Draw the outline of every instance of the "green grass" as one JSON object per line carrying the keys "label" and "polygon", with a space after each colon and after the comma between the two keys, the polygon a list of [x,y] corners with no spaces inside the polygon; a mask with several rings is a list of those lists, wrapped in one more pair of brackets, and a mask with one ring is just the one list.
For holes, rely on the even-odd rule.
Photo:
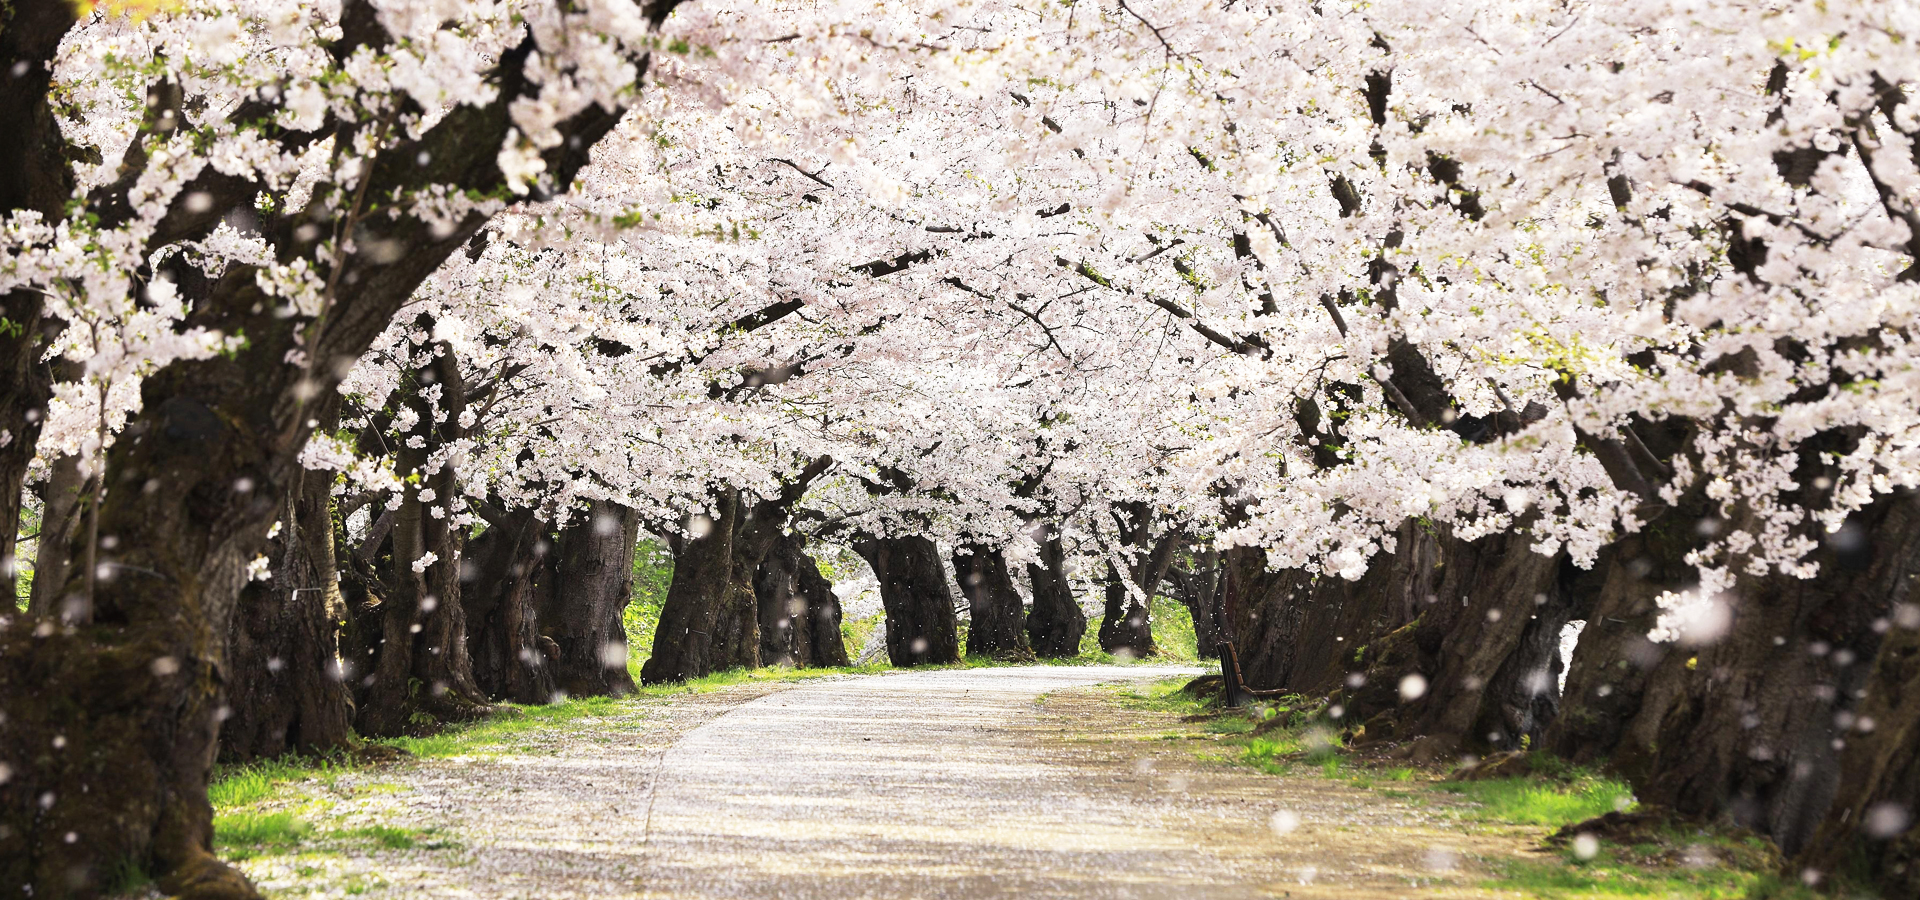
{"label": "green grass", "polygon": [[1604,847],[1590,860],[1580,860],[1569,852],[1548,860],[1507,860],[1493,863],[1498,876],[1481,882],[1483,887],[1516,892],[1538,900],[1638,900],[1645,897],[1666,900],[1810,900],[1816,895],[1799,885],[1783,882],[1765,862],[1737,858],[1696,865],[1676,865],[1657,855],[1665,849],[1644,846],[1637,848]]}
{"label": "green grass", "polygon": [[[1171,598],[1156,595],[1151,602],[1149,619],[1157,652],[1153,658],[1141,662],[1163,663],[1194,662],[1198,660],[1197,641],[1190,612],[1179,602]],[[1124,662],[1103,651],[1099,646],[1098,633],[1104,616],[1094,616],[1088,621],[1086,630],[1082,637],[1079,656],[1073,661],[1082,664],[1112,664]]]}
{"label": "green grass", "polygon": [[1440,783],[1437,789],[1472,801],[1476,806],[1470,808],[1470,817],[1480,820],[1557,828],[1595,818],[1609,812],[1631,810],[1634,805],[1631,789],[1623,782],[1581,772],[1565,783],[1522,778]]}
{"label": "green grass", "polygon": [[290,756],[236,765],[216,766],[209,789],[209,799],[216,810],[245,806],[274,796],[282,784],[317,776],[329,778],[350,768],[351,764],[339,758],[318,758]]}
{"label": "green grass", "polygon": [[270,852],[284,852],[298,847],[311,831],[311,826],[288,813],[234,812],[215,816],[215,844],[229,860],[243,860]]}

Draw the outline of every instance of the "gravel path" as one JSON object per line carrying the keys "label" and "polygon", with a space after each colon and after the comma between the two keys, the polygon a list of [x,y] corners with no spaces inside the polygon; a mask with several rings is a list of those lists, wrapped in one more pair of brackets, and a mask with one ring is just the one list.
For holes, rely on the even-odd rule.
{"label": "gravel path", "polygon": [[[438,828],[453,848],[250,865],[262,886],[279,893],[316,892],[401,897],[630,897],[666,900],[925,898],[1326,898],[1475,897],[1470,858],[1516,852],[1515,837],[1469,835],[1449,818],[1324,778],[1269,776],[1238,766],[1200,760],[1175,736],[1186,728],[1168,714],[1122,709],[1104,683],[1149,681],[1194,670],[1128,666],[942,670],[834,679],[636,702],[630,714],[586,719],[493,755],[407,764],[340,785],[334,816]],[[1271,817],[1282,809],[1301,824],[1276,832]]]}

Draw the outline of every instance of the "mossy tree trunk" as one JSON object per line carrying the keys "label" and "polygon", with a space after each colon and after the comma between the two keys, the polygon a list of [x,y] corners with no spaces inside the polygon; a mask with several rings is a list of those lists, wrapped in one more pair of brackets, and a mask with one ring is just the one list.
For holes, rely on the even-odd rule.
{"label": "mossy tree trunk", "polygon": [[1013,582],[1003,555],[998,548],[971,543],[955,550],[952,559],[961,592],[969,604],[970,622],[966,645],[967,656],[1019,661],[1035,659],[1023,628],[1023,602]]}
{"label": "mossy tree trunk", "polygon": [[1032,604],[1025,623],[1031,649],[1041,658],[1071,658],[1078,655],[1087,622],[1086,615],[1075,599],[1066,568],[1066,552],[1063,537],[1058,527],[1048,523],[1037,538],[1039,561],[1027,566],[1032,596]]}
{"label": "mossy tree trunk", "polygon": [[868,562],[877,577],[886,619],[886,640],[890,662],[896,666],[935,665],[959,662],[958,624],[951,593],[936,544],[924,536],[869,538],[855,542],[852,548]]}

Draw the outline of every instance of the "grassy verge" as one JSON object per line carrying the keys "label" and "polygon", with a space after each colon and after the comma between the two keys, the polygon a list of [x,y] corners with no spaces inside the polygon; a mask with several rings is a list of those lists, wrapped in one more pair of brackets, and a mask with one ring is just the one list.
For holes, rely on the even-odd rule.
{"label": "grassy verge", "polygon": [[1180,715],[1181,729],[1160,735],[1162,740],[1190,742],[1196,755],[1258,769],[1269,774],[1334,780],[1457,819],[1463,827],[1511,828],[1540,842],[1542,852],[1533,858],[1483,860],[1491,874],[1479,886],[1538,900],[1809,900],[1816,895],[1777,876],[1782,863],[1770,841],[1741,832],[1667,823],[1653,819],[1610,833],[1554,838],[1559,830],[1614,812],[1631,812],[1637,809],[1628,784],[1539,753],[1529,758],[1529,777],[1452,780],[1451,772],[1353,752],[1319,714],[1318,704],[1305,697],[1278,698],[1243,710],[1227,710],[1184,693],[1185,679],[1117,690],[1123,706]]}

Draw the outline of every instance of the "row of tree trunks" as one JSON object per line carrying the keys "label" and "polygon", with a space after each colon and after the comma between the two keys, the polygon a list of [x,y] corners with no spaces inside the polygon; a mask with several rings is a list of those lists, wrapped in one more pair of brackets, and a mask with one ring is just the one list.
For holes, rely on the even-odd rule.
{"label": "row of tree trunks", "polygon": [[853,548],[868,563],[878,580],[885,615],[886,641],[890,661],[894,666],[937,665],[960,661],[957,615],[938,548],[931,539],[918,535],[903,537],[866,537],[854,543]]}
{"label": "row of tree trunks", "polygon": [[1070,658],[1078,655],[1087,624],[1086,616],[1075,597],[1066,569],[1066,553],[1063,536],[1058,528],[1049,523],[1041,525],[1037,539],[1039,562],[1027,565],[1032,595],[1032,604],[1025,623],[1031,649],[1041,658]]}
{"label": "row of tree trunks", "polygon": [[1012,661],[1029,661],[1035,658],[1023,627],[1023,601],[1014,583],[1002,552],[997,548],[979,544],[962,546],[953,553],[952,561],[961,592],[969,604],[970,621],[966,644],[967,656],[977,658],[991,658]]}
{"label": "row of tree trunks", "polygon": [[[269,541],[270,579],[250,582],[242,589],[227,647],[229,677],[224,697],[228,713],[220,728],[220,757],[234,763],[292,753],[322,754],[352,747],[352,702],[339,670],[337,622],[345,605],[338,587],[331,500],[332,472],[301,470],[295,473],[281,501],[278,533]],[[330,426],[338,418],[339,400],[336,394],[320,416]]]}
{"label": "row of tree trunks", "polygon": [[1226,560],[1241,596],[1231,625],[1248,687],[1326,696],[1370,740],[1404,740],[1418,759],[1442,759],[1464,750],[1507,749],[1540,741],[1557,713],[1558,647],[1559,633],[1576,611],[1569,584],[1574,573],[1562,557],[1536,554],[1525,534],[1497,535],[1464,542],[1446,531],[1408,522],[1397,531],[1395,552],[1377,557],[1361,580],[1349,581],[1297,571],[1265,572],[1263,550],[1241,548],[1228,551]]}
{"label": "row of tree trunks", "polygon": [[828,668],[850,665],[841,629],[841,607],[829,581],[820,573],[818,566],[805,549],[805,540],[796,534],[781,534],[756,571],[754,586],[759,611],[762,661],[769,665]]}
{"label": "row of tree trunks", "polygon": [[[1920,497],[1907,493],[1885,497],[1852,518],[1809,557],[1821,567],[1816,579],[1741,574],[1704,630],[1659,645],[1645,640],[1660,614],[1654,597],[1686,586],[1679,556],[1695,534],[1712,530],[1711,519],[1683,520],[1618,547],[1569,672],[1565,713],[1548,734],[1547,747],[1580,760],[1603,758],[1633,782],[1638,798],[1689,816],[1723,816],[1771,837],[1790,855],[1811,847],[1831,855],[1833,847],[1810,840],[1818,831],[1859,836],[1875,804],[1911,795],[1913,782],[1896,780],[1920,746],[1910,713],[1888,705],[1910,695],[1910,656],[1920,581]],[[1867,841],[1857,846],[1883,848],[1886,842]]]}
{"label": "row of tree trunks", "polygon": [[[83,595],[66,627],[40,628],[17,617],[0,629],[0,697],[5,697],[9,747],[33,748],[9,758],[10,778],[0,786],[0,883],[42,899],[97,896],[115,871],[130,864],[156,876],[160,889],[193,900],[252,900],[260,895],[243,875],[212,856],[212,809],[206,794],[229,680],[226,651],[249,560],[262,548],[312,431],[312,399],[332,391],[422,282],[487,223],[488,213],[473,211],[450,223],[367,215],[356,224],[355,246],[324,262],[329,284],[322,317],[285,317],[283,304],[264,294],[254,267],[237,265],[213,276],[171,259],[164,273],[177,284],[190,312],[183,326],[248,338],[235,352],[171,364],[143,380],[140,407],[106,454],[101,502],[89,512],[100,542],[76,539],[69,558],[99,562],[69,576],[65,590]],[[12,2],[0,40],[0,67],[15,74],[0,99],[0,209],[36,209],[55,219],[72,194],[67,152],[50,104],[51,61],[80,11],[69,2]],[[497,150],[512,127],[509,106],[537,90],[524,67],[535,51],[531,37],[500,54],[491,102],[454,108],[420,133],[406,133],[361,167],[360,195],[377,198],[401,195],[429,184],[456,184],[488,194],[502,188]],[[464,654],[464,637],[416,617],[431,591],[443,612],[459,610],[453,566],[395,592],[396,619],[422,624],[424,637],[388,627],[383,647],[398,656],[402,646]],[[163,217],[151,247],[204,236],[224,210],[248,204],[264,186],[209,170],[179,191],[180,198],[212,196],[212,217],[177,206]],[[542,155],[554,184],[568,185],[625,110],[595,105],[555,125],[561,139]],[[283,265],[308,256],[302,229],[339,223],[331,191],[304,208],[262,211],[257,224]],[[421,523],[417,500],[394,534],[395,555],[411,561],[436,544],[457,555],[444,521]],[[343,17],[359,22],[334,49],[348,56],[356,43],[388,41],[372,12],[354,6]],[[178,118],[178,91],[150,93],[146,134]],[[655,27],[676,6],[671,0],[645,8]]]}

